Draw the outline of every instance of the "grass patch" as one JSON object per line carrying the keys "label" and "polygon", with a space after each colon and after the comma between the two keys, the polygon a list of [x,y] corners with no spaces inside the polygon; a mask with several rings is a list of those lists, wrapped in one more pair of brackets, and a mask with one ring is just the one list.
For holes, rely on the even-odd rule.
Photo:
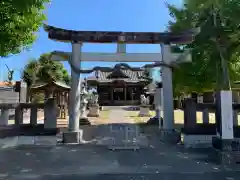
{"label": "grass patch", "polygon": [[99,117],[103,119],[108,119],[109,118],[110,110],[104,110],[100,111],[100,116]]}
{"label": "grass patch", "polygon": [[104,124],[108,123],[109,119],[109,117],[110,111],[108,110],[103,110],[99,112],[99,117],[88,117],[92,125],[95,125]]}
{"label": "grass patch", "polygon": [[[137,123],[142,123],[147,121],[148,119],[149,121],[149,117],[140,117],[138,116],[139,112],[140,111],[130,111],[128,114],[130,118],[131,118]],[[174,113],[174,118],[175,124],[183,124],[184,122],[184,112],[181,110],[175,110]],[[197,112],[197,123],[202,123],[202,114],[201,112]],[[215,115],[212,113],[209,114],[209,119],[210,123],[215,123]],[[151,117],[154,117],[155,115],[155,111],[150,111]],[[163,117],[163,112],[161,113],[162,115]]]}
{"label": "grass patch", "polygon": [[150,111],[151,116],[147,117],[140,117],[138,116],[139,112],[140,111],[131,111],[128,113],[128,117],[132,118],[133,119],[135,123],[144,123],[148,121],[151,117],[155,116],[155,112],[154,111]]}

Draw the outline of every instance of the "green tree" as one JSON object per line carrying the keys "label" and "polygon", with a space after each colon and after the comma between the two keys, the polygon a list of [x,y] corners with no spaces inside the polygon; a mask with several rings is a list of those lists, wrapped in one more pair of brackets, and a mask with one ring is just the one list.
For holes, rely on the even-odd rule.
{"label": "green tree", "polygon": [[47,18],[43,15],[44,5],[50,1],[48,0],[1,0],[0,3],[0,57],[6,56],[10,54],[15,54],[20,52],[24,48],[28,47],[35,41],[37,36],[35,32],[37,32],[41,26],[43,21]]}
{"label": "green tree", "polygon": [[212,89],[219,88],[219,86],[223,87],[222,81],[223,77],[222,71],[223,64],[221,60],[221,54],[226,61],[227,71],[228,69],[231,82],[237,81],[240,77],[239,75],[240,69],[239,63],[240,31],[239,27],[240,21],[238,15],[240,12],[240,1],[236,0],[184,0],[184,5],[180,8],[168,4],[168,8],[173,19],[174,20],[169,22],[169,29],[172,31],[176,31],[193,28],[194,27],[201,27],[201,33],[196,37],[194,43],[184,46],[184,48],[192,48],[193,63],[185,64],[180,65],[180,68],[174,70],[173,79],[175,90],[175,92],[183,91],[190,92],[192,91],[201,92],[207,89]]}
{"label": "green tree", "polygon": [[143,72],[143,74],[142,78],[144,78],[147,82],[147,84],[151,83],[153,79],[152,78],[151,73],[152,69],[150,68],[145,68]]}
{"label": "green tree", "polygon": [[26,82],[28,86],[30,86],[35,83],[42,82],[48,82],[53,80],[56,81],[61,81],[67,83],[65,84],[69,84],[70,82],[70,77],[67,71],[61,62],[55,61],[50,60],[50,55],[48,54],[42,54],[38,60],[31,60],[25,67],[22,74],[22,79]]}
{"label": "green tree", "polygon": [[[53,61],[49,60],[51,55],[47,54],[42,54],[39,59],[35,60],[34,59],[30,60],[23,70],[22,75],[22,79],[27,83],[28,89],[28,100],[29,98],[31,85],[35,84],[40,83],[48,82],[53,80],[56,81],[60,81],[64,82],[69,85],[70,83],[70,77],[67,71],[61,62]],[[33,101],[39,102],[43,100],[44,95],[40,93],[37,93],[32,95],[33,97]]]}

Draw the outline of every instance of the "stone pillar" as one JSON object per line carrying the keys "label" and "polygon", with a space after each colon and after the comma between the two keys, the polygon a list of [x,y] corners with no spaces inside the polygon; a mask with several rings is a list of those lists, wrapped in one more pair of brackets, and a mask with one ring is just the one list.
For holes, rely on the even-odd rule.
{"label": "stone pillar", "polygon": [[44,128],[47,129],[56,129],[57,127],[57,106],[56,102],[54,98],[50,98],[46,100],[44,104],[44,114],[45,118],[44,123]]}
{"label": "stone pillar", "polygon": [[[79,130],[80,109],[80,95],[81,83],[80,74],[71,69],[71,88],[69,98],[70,103],[69,104],[69,131],[75,132]],[[75,67],[79,67],[81,60],[80,61],[81,55],[81,48],[82,44],[80,43],[73,43],[72,46],[72,53],[71,62]]]}
{"label": "stone pillar", "polygon": [[19,94],[20,92],[19,97],[19,102],[22,103],[26,103],[27,99],[27,84],[23,82],[21,82],[20,86],[21,85],[20,91]]}
{"label": "stone pillar", "polygon": [[196,126],[197,121],[196,110],[197,110],[196,103],[193,98],[188,98],[184,100],[184,133],[190,132],[189,131],[194,129]]}
{"label": "stone pillar", "polygon": [[9,109],[1,109],[0,126],[1,125],[5,125],[3,126],[8,125],[9,115]]}
{"label": "stone pillar", "polygon": [[[174,116],[173,97],[172,76],[172,71],[170,68],[166,67],[162,67],[162,77],[163,95],[163,129],[172,131],[174,128]],[[170,45],[164,44],[162,44],[161,47],[162,57],[163,57],[162,61],[167,64],[170,64],[171,62],[171,52]]]}
{"label": "stone pillar", "polygon": [[114,89],[112,86],[111,93],[111,101],[113,101],[113,97]]}
{"label": "stone pillar", "polygon": [[[38,111],[37,105],[36,107],[35,105],[31,107],[30,114],[30,123],[32,126],[36,126],[38,124],[37,121],[38,115],[37,117]],[[45,117],[45,112],[44,115]]]}
{"label": "stone pillar", "polygon": [[134,100],[133,96],[134,98],[133,90],[131,93],[131,98],[132,102]]}
{"label": "stone pillar", "polygon": [[233,125],[233,114],[232,95],[232,91],[228,91],[221,90],[221,91],[216,93],[216,116],[217,132],[217,136],[212,138],[212,146],[216,149],[214,157],[216,157],[217,158],[215,160],[219,163],[223,165],[234,165],[238,162],[239,158],[235,158],[238,156],[236,152],[239,152],[239,148],[240,144],[237,140],[234,140]]}
{"label": "stone pillar", "polygon": [[24,123],[23,120],[23,110],[20,105],[20,104],[16,107],[15,112],[15,125],[20,125]]}
{"label": "stone pillar", "polygon": [[120,43],[117,44],[117,53],[126,53],[126,44],[124,43],[125,39],[125,36],[119,36],[119,38],[118,38]]}
{"label": "stone pillar", "polygon": [[127,99],[127,89],[128,88],[124,87],[124,98],[125,102]]}
{"label": "stone pillar", "polygon": [[[75,72],[73,68],[71,68],[71,89],[69,95],[69,107],[68,105],[69,113],[69,117],[68,132],[64,132],[63,135],[63,143],[76,143],[76,144],[80,143],[82,135],[82,133],[79,128],[79,124],[81,112],[80,113],[81,97],[80,95],[81,91],[81,80],[80,73],[76,72]],[[72,42],[72,55],[70,60],[72,65],[75,67],[79,67],[81,62],[81,49],[82,45],[83,44],[74,42],[73,44]]]}
{"label": "stone pillar", "polygon": [[232,92],[230,91],[221,91],[216,93],[216,116],[217,132],[220,137],[224,140],[228,140],[233,139],[233,117],[232,98]]}

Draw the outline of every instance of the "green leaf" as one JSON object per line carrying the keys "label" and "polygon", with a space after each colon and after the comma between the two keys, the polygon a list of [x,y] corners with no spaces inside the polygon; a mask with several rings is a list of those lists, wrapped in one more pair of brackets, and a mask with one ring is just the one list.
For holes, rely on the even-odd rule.
{"label": "green leaf", "polygon": [[0,3],[0,56],[2,57],[7,56],[11,54],[16,54],[23,50],[24,48],[28,48],[35,41],[37,37],[36,32],[38,32],[40,27],[41,27],[43,22],[46,18],[43,12],[45,4],[49,2],[49,0],[1,0]]}
{"label": "green leaf", "polygon": [[[169,24],[169,31],[179,31],[201,26],[201,31],[193,43],[186,46],[186,48],[192,48],[192,63],[180,65],[180,69],[175,69],[173,75],[173,84],[175,93],[196,91],[197,92],[202,92],[206,90],[219,88],[221,86],[222,74],[220,55],[215,42],[213,40],[217,34],[221,41],[222,45],[224,48],[224,56],[227,62],[230,78],[232,85],[234,81],[239,80],[240,68],[239,58],[240,42],[240,18],[238,17],[240,13],[240,1],[236,0],[184,0],[184,7],[178,8],[169,4],[167,6],[169,10],[170,14],[173,19]],[[217,27],[214,27],[213,20],[213,7],[218,14]]]}
{"label": "green leaf", "polygon": [[22,74],[22,79],[26,82],[28,86],[30,86],[35,83],[40,81],[41,82],[48,82],[53,80],[56,81],[62,81],[66,83],[66,84],[70,84],[70,77],[67,71],[64,67],[62,63],[57,61],[51,61],[50,59],[50,55],[48,54],[43,54],[36,60],[30,60],[26,66],[25,67]]}

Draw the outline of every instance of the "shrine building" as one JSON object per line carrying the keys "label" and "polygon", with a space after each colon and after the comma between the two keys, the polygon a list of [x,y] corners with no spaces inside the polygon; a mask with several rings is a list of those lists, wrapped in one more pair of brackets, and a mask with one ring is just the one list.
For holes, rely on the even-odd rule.
{"label": "shrine building", "polygon": [[146,94],[146,85],[148,85],[148,81],[143,77],[144,73],[145,72],[141,69],[136,68],[133,70],[130,69],[121,65],[122,64],[117,64],[111,69],[113,70],[109,71],[99,70],[95,71],[95,75],[87,78],[87,82],[88,86],[92,87],[96,87],[99,97],[99,104],[103,106],[103,105],[108,106],[114,106],[135,105],[139,105],[140,103],[140,95],[144,93],[145,92]]}

